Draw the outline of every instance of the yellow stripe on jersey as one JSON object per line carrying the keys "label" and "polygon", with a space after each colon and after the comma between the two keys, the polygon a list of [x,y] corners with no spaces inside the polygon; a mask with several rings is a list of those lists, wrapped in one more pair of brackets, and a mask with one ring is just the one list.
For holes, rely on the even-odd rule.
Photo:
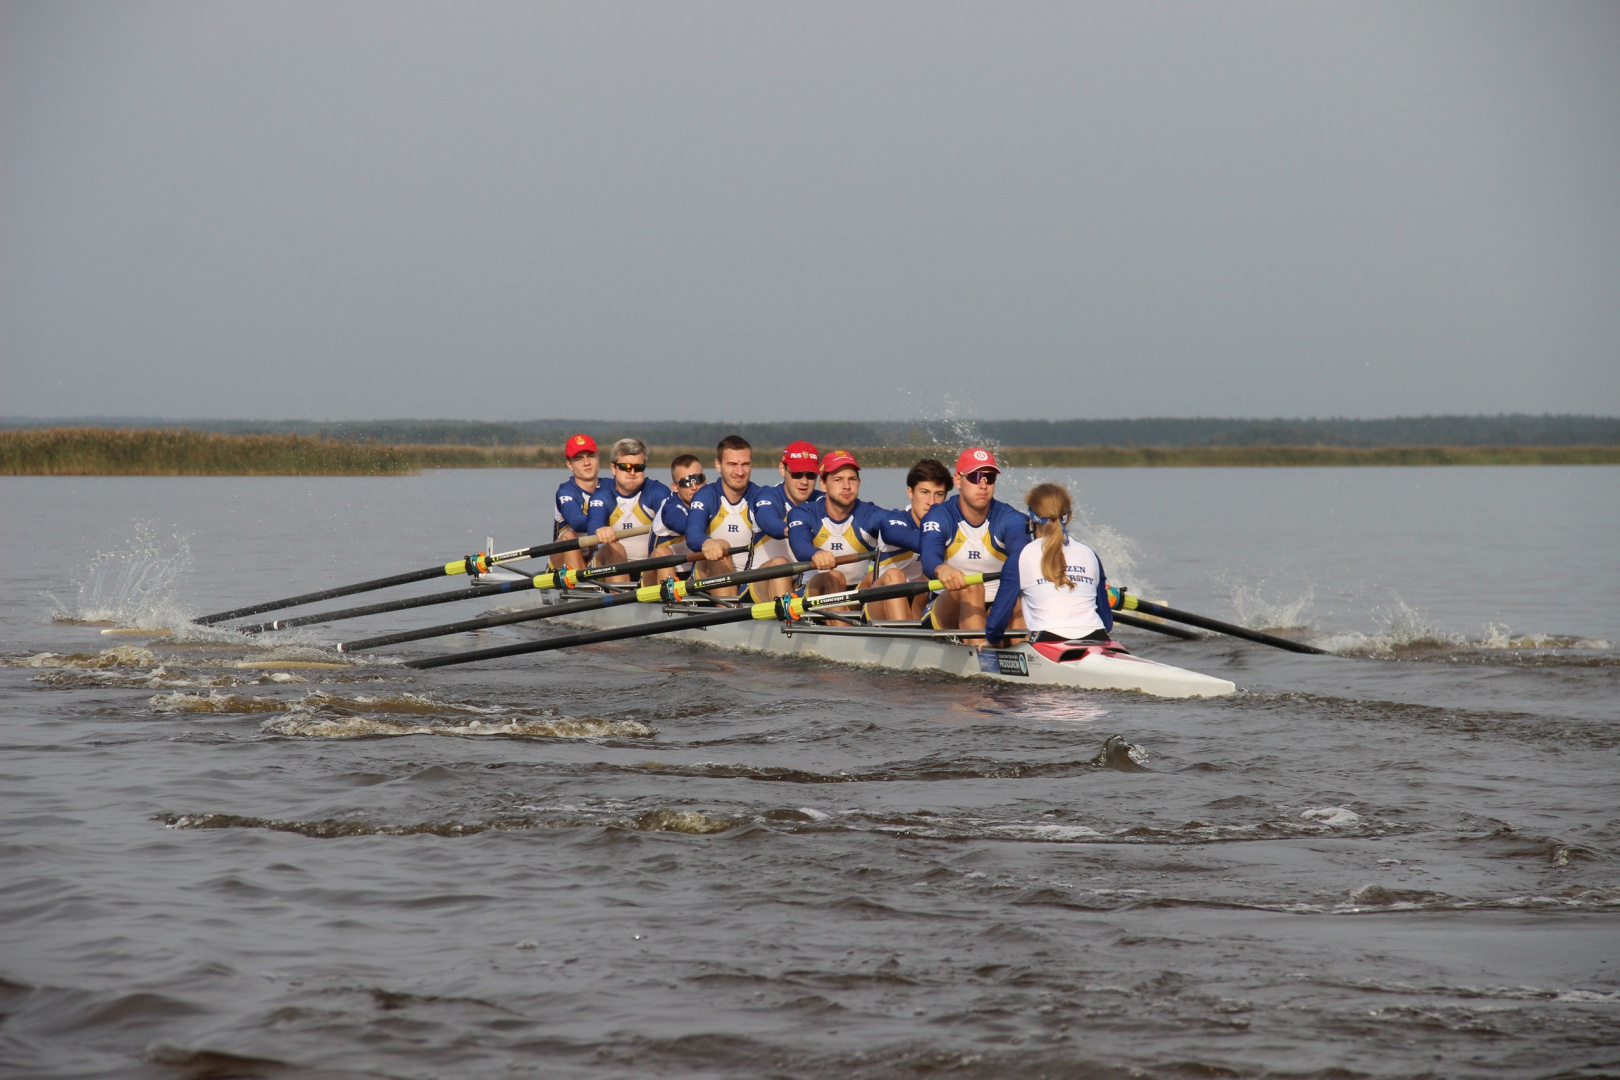
{"label": "yellow stripe on jersey", "polygon": [[[631,505],[631,512],[637,525],[652,525],[652,519],[639,500]],[[617,528],[624,515],[624,509],[623,505],[617,505],[610,515],[609,524]],[[626,528],[634,527],[627,524]]]}

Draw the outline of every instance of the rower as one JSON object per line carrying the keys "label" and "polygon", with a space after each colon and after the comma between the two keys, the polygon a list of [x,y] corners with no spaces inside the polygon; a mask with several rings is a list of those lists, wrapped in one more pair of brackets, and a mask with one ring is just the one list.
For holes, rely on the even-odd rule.
{"label": "rower", "polygon": [[[675,554],[692,555],[685,536],[689,513],[689,506],[697,492],[707,482],[700,461],[695,455],[682,454],[671,462],[672,496],[666,499],[655,518],[654,527],[657,544],[652,555],[661,557]],[[690,561],[677,568],[664,568],[656,571],[656,580],[661,582],[671,577],[688,577],[694,566]]]}
{"label": "rower", "polygon": [[[1098,555],[1088,546],[1067,536],[1067,527],[1072,515],[1072,500],[1066,488],[1046,482],[1031,489],[1026,498],[1035,542],[1026,545],[1017,558],[1008,560],[998,583],[1003,593],[1017,592],[1034,642],[1100,643],[1109,641],[1113,624],[1105,575]],[[1002,643],[1007,624],[1001,620],[1002,605],[994,605],[985,627],[986,638],[995,643]]]}
{"label": "rower", "polygon": [[[934,459],[924,459],[917,462],[908,472],[905,483],[909,502],[909,515],[920,536],[922,522],[930,509],[944,500],[954,486],[952,475],[941,462]],[[892,585],[926,580],[918,552],[901,548],[891,553],[885,552],[881,560],[878,585]],[[927,593],[909,599],[901,597],[875,603],[868,607],[868,614],[877,619],[915,623],[920,619],[929,601]]]}
{"label": "rower", "polygon": [[[587,530],[596,533],[601,542],[595,560],[598,566],[612,565],[626,561],[647,558],[653,541],[650,532],[628,538],[616,534],[641,527],[650,528],[671,491],[660,481],[646,477],[647,447],[640,439],[622,438],[615,443],[610,452],[613,484],[599,486],[590,498]],[[628,583],[629,575],[614,575],[599,580],[609,583]],[[644,584],[651,584],[654,578],[648,573]]]}
{"label": "rower", "polygon": [[[581,433],[569,437],[564,445],[564,454],[571,476],[558,487],[555,497],[554,516],[554,540],[569,540],[588,534],[589,499],[599,487],[597,443],[590,435]],[[551,556],[550,563],[554,569],[565,566],[582,571],[586,564],[584,553],[576,549]]]}
{"label": "rower", "polygon": [[875,553],[880,543],[884,546],[914,550],[919,546],[916,525],[903,513],[882,508],[858,498],[860,487],[860,468],[854,455],[846,450],[834,450],[822,462],[822,481],[826,496],[820,505],[801,506],[789,513],[788,536],[796,560],[810,560],[816,569],[805,585],[805,595],[813,596],[844,591],[854,582],[869,584],[873,565],[871,557],[839,566],[834,559],[852,553]]}
{"label": "rower", "polygon": [[[762,496],[765,489],[751,480],[752,447],[741,435],[725,436],[717,445],[716,460],[718,479],[701,487],[690,503],[685,534],[688,547],[702,557],[696,564],[694,572],[699,577],[716,576],[747,568],[753,555],[752,544],[758,538],[750,508]],[[711,596],[736,596],[735,585],[711,590]],[[750,550],[727,556],[733,546],[748,546]]]}
{"label": "rower", "polygon": [[[778,467],[782,483],[763,489],[762,495],[754,501],[754,522],[758,531],[750,566],[762,568],[794,561],[787,535],[789,513],[800,507],[813,507],[821,502],[823,495],[816,490],[821,465],[819,454],[814,444],[801,440],[790,443],[785,449]],[[756,602],[763,602],[784,595],[792,589],[792,578],[784,577],[754,584],[749,592]]]}
{"label": "rower", "polygon": [[[1017,589],[1000,589],[997,581],[968,586],[964,573],[998,571],[1016,560],[1028,542],[1025,514],[993,497],[1000,470],[990,450],[971,446],[958,457],[953,480],[960,492],[929,510],[922,523],[920,554],[923,572],[943,584],[946,590],[936,594],[922,619],[923,625],[938,630],[981,630],[992,616],[1002,628],[1024,628]],[[982,644],[982,640],[969,640],[969,644]]]}

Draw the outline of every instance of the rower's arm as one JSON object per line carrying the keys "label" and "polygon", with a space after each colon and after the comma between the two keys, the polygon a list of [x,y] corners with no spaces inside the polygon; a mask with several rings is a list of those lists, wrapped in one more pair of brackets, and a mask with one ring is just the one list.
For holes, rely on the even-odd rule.
{"label": "rower's arm", "polygon": [[685,534],[688,548],[694,552],[700,550],[703,544],[708,538],[707,531],[715,508],[707,505],[708,501],[718,497],[705,486],[694,498],[688,510]]}
{"label": "rower's arm", "polygon": [[788,543],[796,561],[806,561],[812,559],[817,549],[814,540],[816,530],[809,514],[805,508],[797,507],[789,512],[785,526]]}
{"label": "rower's arm", "polygon": [[1004,513],[998,528],[993,526],[994,537],[1006,553],[1006,559],[1002,566],[997,594],[986,616],[986,638],[993,642],[999,642],[1010,622],[1014,608],[1021,595],[1020,558],[1029,541],[1023,517],[1015,512]]}
{"label": "rower's arm", "polygon": [[1106,573],[1103,567],[1099,556],[1097,562],[1099,570],[1097,586],[1096,602],[1098,615],[1105,629],[1112,633],[1114,622],[1108,591]]}
{"label": "rower's arm", "polygon": [[756,528],[775,539],[782,539],[786,537],[790,522],[784,516],[775,499],[765,494],[755,500],[753,517]]}
{"label": "rower's arm", "polygon": [[587,533],[588,506],[580,497],[577,490],[569,491],[566,484],[559,487],[555,500],[556,511],[561,515],[566,526],[578,535],[583,535]]}
{"label": "rower's arm", "polygon": [[947,532],[950,523],[948,517],[936,506],[926,515],[919,531],[920,539],[918,550],[923,571],[930,578],[937,578],[939,568],[946,558]]}

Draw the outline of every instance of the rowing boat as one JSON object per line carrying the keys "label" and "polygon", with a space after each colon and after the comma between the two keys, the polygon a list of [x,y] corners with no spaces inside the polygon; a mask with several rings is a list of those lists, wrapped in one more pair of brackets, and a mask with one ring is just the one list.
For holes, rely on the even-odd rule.
{"label": "rowing boat", "polygon": [[[720,647],[780,655],[815,657],[836,662],[908,671],[938,671],[952,675],[1020,684],[1064,686],[1083,689],[1136,691],[1167,698],[1212,697],[1234,693],[1233,682],[1133,655],[1117,644],[1020,643],[1003,649],[964,645],[959,633],[888,624],[841,626],[810,619],[797,622],[753,621],[664,633],[668,638]],[[556,621],[596,630],[677,619],[716,608],[711,601],[687,601],[676,604],[627,604],[561,616]],[[543,590],[525,597],[519,606],[548,606],[579,599],[584,590]]]}

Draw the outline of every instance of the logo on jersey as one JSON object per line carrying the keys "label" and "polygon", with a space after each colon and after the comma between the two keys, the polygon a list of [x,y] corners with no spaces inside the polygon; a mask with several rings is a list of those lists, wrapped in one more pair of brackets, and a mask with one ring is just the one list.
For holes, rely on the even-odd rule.
{"label": "logo on jersey", "polygon": [[977,560],[982,558],[982,554],[977,550],[969,550],[966,557],[970,560]]}
{"label": "logo on jersey", "polygon": [[942,532],[941,524],[936,521],[925,521],[923,524],[923,531],[928,532]]}

